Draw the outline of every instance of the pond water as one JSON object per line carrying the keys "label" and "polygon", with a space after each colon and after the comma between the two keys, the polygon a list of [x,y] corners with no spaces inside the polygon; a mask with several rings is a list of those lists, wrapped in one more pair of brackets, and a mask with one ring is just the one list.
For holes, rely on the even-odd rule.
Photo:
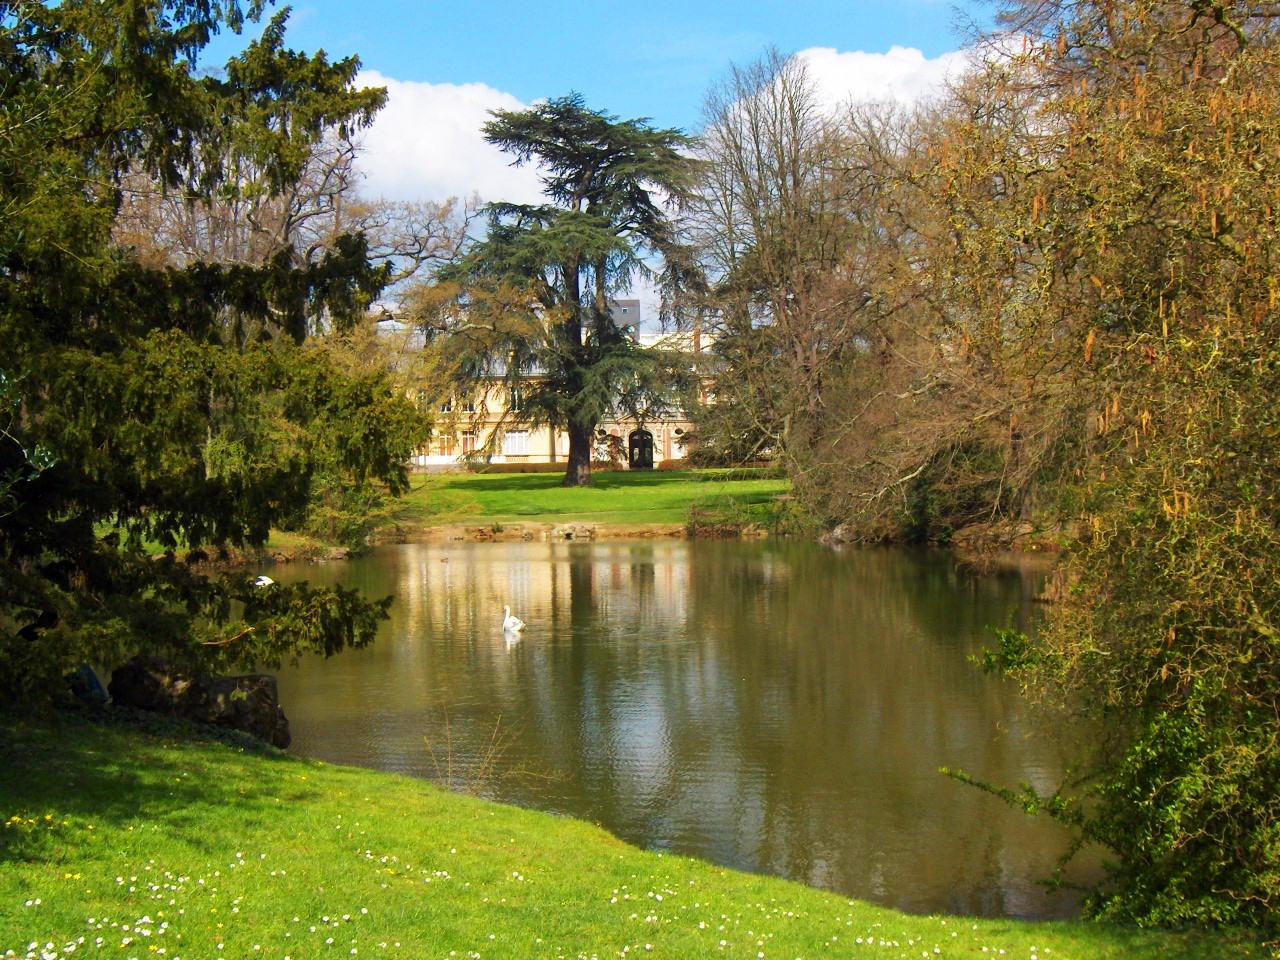
{"label": "pond water", "polygon": [[[642,847],[688,854],[734,868],[772,874],[905,910],[1031,917],[1070,916],[1076,907],[1069,892],[1046,894],[1034,881],[1048,874],[1064,841],[1059,830],[937,772],[944,765],[1002,784],[1052,790],[1063,768],[1063,753],[1008,684],[985,676],[967,660],[991,641],[992,628],[1030,625],[1037,573],[1025,568],[978,574],[942,551],[833,551],[807,543],[650,542],[434,544],[387,547],[350,562],[272,569],[276,578],[358,586],[372,595],[395,594],[393,613],[374,646],[327,660],[312,657],[279,672],[281,699],[293,729],[293,753],[447,782],[495,799],[589,820]],[[516,643],[501,633],[504,603],[529,624]]]}

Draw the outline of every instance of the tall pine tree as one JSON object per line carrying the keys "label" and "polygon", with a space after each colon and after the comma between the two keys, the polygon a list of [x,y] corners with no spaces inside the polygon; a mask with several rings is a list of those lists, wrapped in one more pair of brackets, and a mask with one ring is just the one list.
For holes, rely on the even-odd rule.
{"label": "tall pine tree", "polygon": [[453,348],[467,358],[459,367],[471,373],[502,375],[523,386],[521,418],[565,430],[570,440],[565,486],[590,485],[590,466],[596,428],[605,417],[621,408],[660,401],[672,385],[673,368],[660,353],[642,350],[611,318],[608,302],[657,259],[669,279],[683,269],[688,258],[664,206],[678,204],[690,189],[696,163],[682,152],[692,142],[677,130],[653,128],[645,119],[625,120],[587,107],[581,95],[571,94],[523,111],[497,111],[483,129],[486,139],[514,156],[514,164],[536,163],[548,204],[490,204],[488,232],[457,268],[442,277],[457,294],[460,310],[432,313]]}

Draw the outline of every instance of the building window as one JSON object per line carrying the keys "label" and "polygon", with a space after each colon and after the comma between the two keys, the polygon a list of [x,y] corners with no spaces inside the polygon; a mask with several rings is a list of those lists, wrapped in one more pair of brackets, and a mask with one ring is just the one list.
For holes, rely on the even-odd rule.
{"label": "building window", "polygon": [[461,435],[461,451],[464,456],[475,452],[476,448],[476,435],[474,431],[463,431]]}
{"label": "building window", "polygon": [[445,435],[440,437],[438,445],[439,449],[440,456],[450,457],[454,455],[455,439],[452,435]]}
{"label": "building window", "polygon": [[454,406],[454,401],[452,397],[449,397],[440,404],[440,413],[452,413]]}
{"label": "building window", "polygon": [[466,402],[463,406],[463,412],[468,413],[474,413],[476,410],[476,405],[474,400]]}
{"label": "building window", "polygon": [[523,388],[518,386],[514,386],[509,390],[507,411],[519,413],[523,411],[525,398]]}
{"label": "building window", "polygon": [[508,455],[523,456],[528,454],[529,431],[524,430],[518,431],[507,431],[504,440],[504,453]]}

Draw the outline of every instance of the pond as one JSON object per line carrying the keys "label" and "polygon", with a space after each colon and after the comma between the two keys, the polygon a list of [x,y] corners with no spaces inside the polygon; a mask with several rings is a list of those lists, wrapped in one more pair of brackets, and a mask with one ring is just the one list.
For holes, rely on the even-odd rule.
{"label": "pond", "polygon": [[[1065,840],[1058,828],[1007,808],[996,798],[939,774],[943,765],[1004,785],[1053,789],[1063,768],[1063,751],[1006,682],[985,676],[967,659],[992,641],[992,628],[1030,625],[1038,573],[1023,567],[979,574],[943,551],[831,550],[803,542],[648,542],[431,544],[385,547],[354,561],[272,570],[277,579],[356,585],[372,595],[395,594],[393,612],[374,646],[327,660],[313,657],[280,672],[280,692],[298,755],[419,776],[506,802],[592,821],[636,845],[696,856],[732,868],[772,874],[909,911],[1040,917],[1071,916],[1076,906],[1068,891],[1046,894],[1035,881],[1048,874]],[[528,623],[515,643],[500,630],[504,603]]]}

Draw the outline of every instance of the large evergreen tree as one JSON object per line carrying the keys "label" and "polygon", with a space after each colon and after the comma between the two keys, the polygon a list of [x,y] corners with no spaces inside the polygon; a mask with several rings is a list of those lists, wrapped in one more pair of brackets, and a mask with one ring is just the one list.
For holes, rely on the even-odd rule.
{"label": "large evergreen tree", "polygon": [[[323,347],[306,341],[315,330],[339,331],[357,321],[385,278],[369,264],[361,236],[337,237],[322,255],[303,261],[288,247],[260,265],[200,263],[148,266],[112,240],[124,180],[146,177],[155,187],[199,199],[249,190],[281,191],[297,180],[316,142],[366,125],[381,104],[383,92],[352,87],[358,61],[294,54],[281,47],[284,13],[219,76],[199,74],[199,54],[216,31],[243,23],[236,0],[67,0],[55,5],[21,0],[0,4],[0,333],[5,344],[0,452],[0,678],[9,692],[38,699],[55,689],[63,673],[81,662],[109,665],[138,650],[159,649],[198,668],[276,661],[308,648],[330,652],[370,640],[382,607],[347,592],[295,588],[253,592],[243,575],[209,580],[173,559],[178,546],[205,551],[263,543],[270,527],[299,514],[321,474],[400,487],[415,428],[413,413],[379,373],[342,370]],[[224,157],[233,154],[252,161],[255,177],[209,158]]]}
{"label": "large evergreen tree", "polygon": [[676,130],[653,128],[645,119],[625,120],[589,108],[575,93],[523,111],[497,111],[483,129],[487,140],[515,156],[514,164],[537,163],[548,204],[490,204],[487,235],[444,280],[450,296],[456,293],[461,310],[433,312],[427,322],[438,322],[456,352],[467,359],[458,366],[470,374],[489,373],[525,380],[520,417],[566,430],[570,443],[565,485],[589,485],[594,433],[601,420],[620,405],[638,407],[669,391],[673,369],[655,353],[640,349],[613,320],[607,304],[657,257],[671,282],[687,262],[663,204],[678,204],[689,190],[695,163],[681,152],[691,142]]}

